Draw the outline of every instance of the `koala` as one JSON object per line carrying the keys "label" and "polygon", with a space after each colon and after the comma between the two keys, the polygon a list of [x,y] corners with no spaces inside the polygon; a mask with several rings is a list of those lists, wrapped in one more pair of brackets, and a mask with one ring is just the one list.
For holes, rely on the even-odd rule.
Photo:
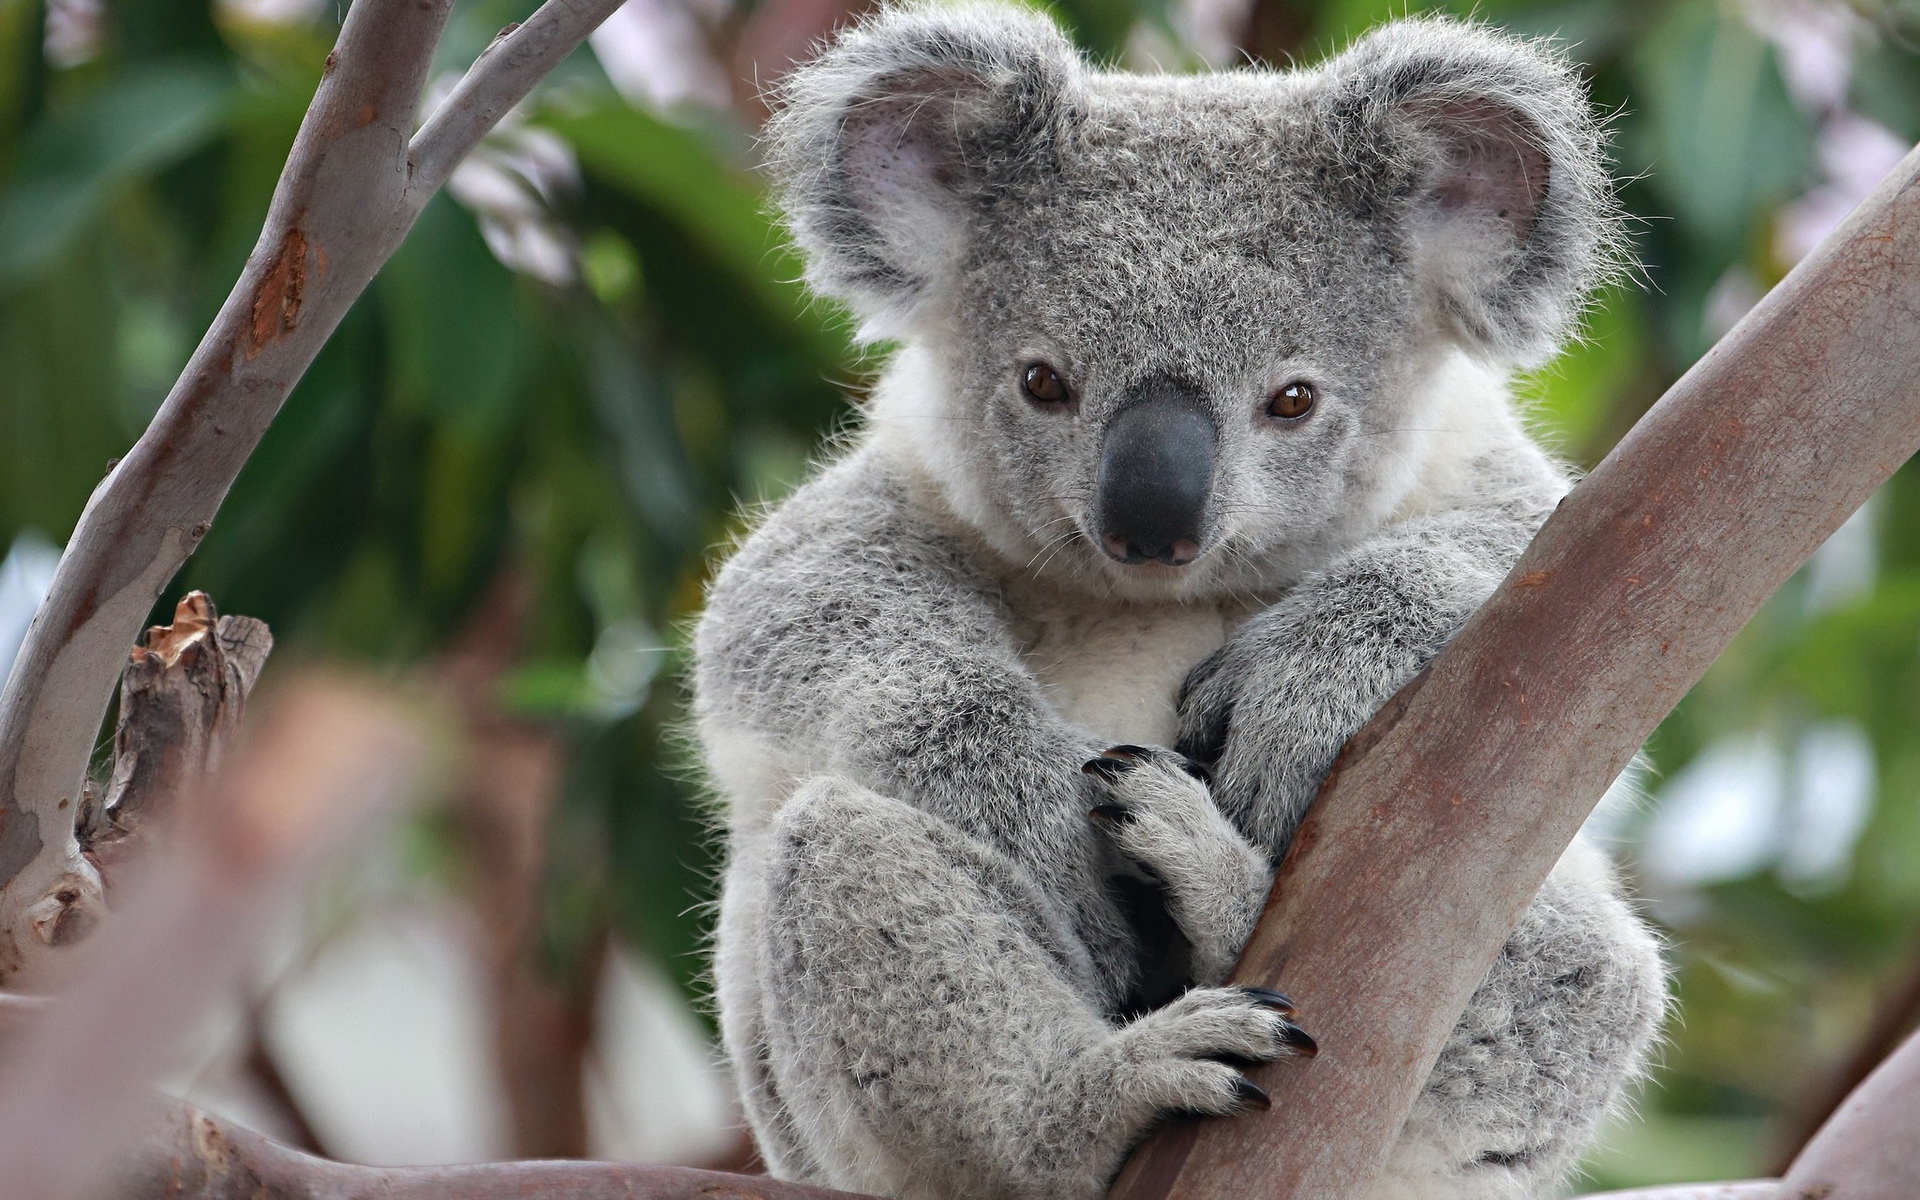
{"label": "koala", "polygon": [[[1227,1116],[1269,1103],[1246,1067],[1316,1050],[1307,1013],[1278,993],[1227,982],[1302,814],[1347,737],[1434,656],[1500,582],[1571,480],[1523,427],[1507,378],[1555,353],[1613,256],[1617,225],[1599,132],[1574,71],[1550,50],[1452,20],[1398,21],[1315,69],[1145,77],[1091,66],[1044,16],[992,6],[887,8],[847,31],[786,81],[767,138],[778,200],[815,292],[850,309],[863,340],[890,348],[859,428],[809,482],[758,522],[714,579],[695,637],[694,717],[728,838],[713,969],[723,1041],[766,1163],[777,1177],[914,1200],[1089,1200],[1105,1190],[1132,1146],[1171,1115]],[[1448,1040],[1374,1197],[1522,1197],[1552,1189],[1646,1058],[1665,1004],[1658,949],[1597,850],[1581,841],[1557,865]]]}

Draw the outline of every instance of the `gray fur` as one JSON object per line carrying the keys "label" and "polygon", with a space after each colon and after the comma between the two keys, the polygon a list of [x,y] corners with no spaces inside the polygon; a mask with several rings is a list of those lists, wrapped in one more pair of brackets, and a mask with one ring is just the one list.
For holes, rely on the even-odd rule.
{"label": "gray fur", "polygon": [[[1603,266],[1614,223],[1594,124],[1571,70],[1543,49],[1442,20],[1400,22],[1316,70],[1149,79],[1088,68],[1046,20],[1008,8],[882,11],[793,75],[772,130],[771,157],[811,284],[854,309],[871,335],[900,341],[854,446],[763,522],[718,575],[697,637],[697,713],[709,767],[728,802],[730,850],[715,967],[724,1038],[763,1149],[776,1174],[908,1198],[1096,1197],[1130,1146],[1168,1111],[1229,1113],[1249,1098],[1222,1056],[1262,1061],[1299,1047],[1280,1012],[1221,982],[1262,903],[1270,872],[1338,748],[1482,603],[1568,485],[1514,416],[1505,372],[1553,351]],[[1437,1065],[1378,1196],[1526,1196],[1551,1186],[1643,1060],[1663,1007],[1658,956],[1597,855],[1577,844],[1525,917]],[[1221,436],[1199,560],[1182,567],[1120,565],[1101,552],[1089,516],[1102,428],[1145,387],[1170,379],[1199,401]],[[1040,359],[1059,367],[1078,403],[1046,411],[1021,398],[1021,368]],[[1318,407],[1292,424],[1264,415],[1268,393],[1294,378],[1313,382]],[[1089,775],[1082,766],[1116,741],[1149,746]],[[1184,772],[1173,743],[1214,770],[1210,789]]]}

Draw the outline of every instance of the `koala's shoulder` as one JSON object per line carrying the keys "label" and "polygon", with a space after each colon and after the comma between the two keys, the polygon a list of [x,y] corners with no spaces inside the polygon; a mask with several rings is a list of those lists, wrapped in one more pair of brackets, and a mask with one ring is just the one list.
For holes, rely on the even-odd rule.
{"label": "koala's shoulder", "polygon": [[861,594],[870,599],[935,584],[977,580],[982,577],[976,554],[920,496],[898,468],[868,445],[827,464],[788,498],[768,510],[727,559],[709,593],[710,616],[736,603],[761,604],[777,599],[799,604],[819,603],[839,594]]}

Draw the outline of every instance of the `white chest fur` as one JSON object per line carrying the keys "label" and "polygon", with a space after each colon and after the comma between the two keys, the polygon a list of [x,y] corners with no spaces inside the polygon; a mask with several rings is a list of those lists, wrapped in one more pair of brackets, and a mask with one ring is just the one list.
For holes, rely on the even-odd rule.
{"label": "white chest fur", "polygon": [[1243,611],[1209,606],[1126,606],[1061,607],[1027,617],[1024,659],[1060,713],[1071,722],[1114,742],[1171,746],[1177,733],[1176,705],[1181,684],[1190,669],[1220,647],[1245,618]]}

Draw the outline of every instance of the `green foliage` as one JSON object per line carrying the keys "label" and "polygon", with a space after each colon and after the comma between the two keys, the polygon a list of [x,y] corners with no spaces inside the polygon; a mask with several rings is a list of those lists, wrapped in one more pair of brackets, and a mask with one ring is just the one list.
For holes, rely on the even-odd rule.
{"label": "green foliage", "polygon": [[[628,104],[581,53],[534,99],[516,136],[554,138],[578,166],[577,183],[506,178],[569,269],[543,278],[502,265],[503,208],[440,197],[295,391],[181,581],[273,624],[287,658],[351,657],[399,670],[432,662],[503,569],[523,572],[536,591],[523,662],[498,683],[502,707],[565,732],[577,752],[555,825],[546,925],[551,952],[563,960],[609,922],[693,987],[713,859],[698,791],[673,741],[683,708],[680,641],[717,548],[741,525],[740,506],[783,494],[840,421],[865,371],[838,314],[806,298],[752,168],[753,114],[690,108],[665,115]],[[51,66],[40,53],[47,23],[32,0],[0,0],[0,539],[31,530],[63,537],[107,463],[136,438],[239,272],[330,42],[335,11],[278,24],[191,0],[127,0],[112,7],[101,44],[81,61]],[[1838,875],[1808,883],[1767,860],[1732,878],[1657,897],[1672,934],[1684,1015],[1642,1113],[1593,1163],[1608,1184],[1749,1172],[1767,1165],[1771,1120],[1793,1109],[1854,1042],[1888,980],[1913,963],[1920,874],[1920,484],[1909,469],[1880,498],[1869,539],[1879,559],[1863,586],[1835,601],[1801,578],[1770,605],[1654,740],[1655,767],[1668,780],[1725,738],[1760,732],[1787,747],[1821,722],[1852,721],[1870,743],[1876,784],[1867,829]],[[1644,278],[1601,297],[1582,343],[1524,385],[1538,423],[1571,459],[1590,466],[1713,338],[1724,296],[1775,282],[1783,208],[1821,182],[1822,114],[1786,86],[1775,45],[1733,0],[1455,0],[1259,0],[1264,57],[1313,59],[1376,22],[1410,11],[1448,10],[1570,43],[1609,109]],[[1903,138],[1920,137],[1920,74],[1913,11],[1861,2],[1848,105]],[[1090,49],[1109,58],[1176,53],[1179,7],[1162,0],[1060,0],[1051,6]],[[472,0],[459,6],[439,59],[454,71],[532,0]],[[1809,404],[1846,402],[1808,379]]]}

